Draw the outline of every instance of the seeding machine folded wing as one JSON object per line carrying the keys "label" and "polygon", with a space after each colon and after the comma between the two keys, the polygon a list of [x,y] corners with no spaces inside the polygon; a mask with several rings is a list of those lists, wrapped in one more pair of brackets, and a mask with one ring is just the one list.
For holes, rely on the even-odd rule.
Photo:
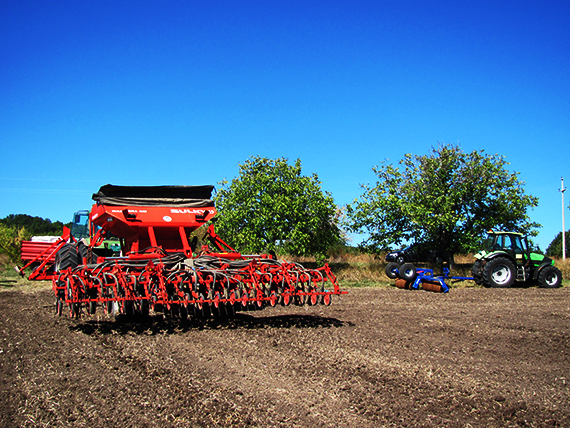
{"label": "seeding machine folded wing", "polygon": [[[67,305],[72,316],[78,316],[86,310],[93,315],[99,306],[111,314],[148,315],[151,310],[170,314],[184,318],[188,316],[230,315],[241,309],[260,309],[266,306],[297,304],[302,305],[330,304],[332,295],[345,294],[340,290],[335,276],[327,265],[316,269],[307,269],[299,264],[278,260],[272,255],[242,255],[227,244],[216,234],[212,222],[207,229],[206,237],[209,244],[196,249],[190,234],[214,218],[216,210],[210,196],[214,186],[163,186],[137,187],[105,185],[92,197],[96,201],[90,212],[91,239],[87,247],[80,241],[63,245],[58,252],[58,271],[53,277],[53,286],[56,296],[56,312],[61,315]],[[107,235],[112,235],[120,240],[121,257],[97,257],[93,250]]]}

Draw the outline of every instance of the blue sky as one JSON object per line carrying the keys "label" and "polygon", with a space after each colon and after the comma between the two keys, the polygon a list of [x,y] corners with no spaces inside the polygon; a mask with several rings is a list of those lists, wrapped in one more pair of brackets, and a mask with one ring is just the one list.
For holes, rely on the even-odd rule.
{"label": "blue sky", "polygon": [[306,174],[316,173],[340,206],[351,202],[361,194],[360,184],[376,180],[371,168],[386,159],[395,163],[406,153],[425,154],[439,142],[459,144],[464,151],[481,150],[506,156],[512,171],[518,171],[528,193],[540,198],[539,206],[531,212],[532,219],[544,225],[536,242],[544,249],[561,229],[560,177],[566,176],[570,185],[568,161],[570,132],[570,2],[566,1],[309,1],[50,1],[0,0],[0,217],[21,213],[68,222],[74,211],[91,207],[91,195],[104,183],[123,185],[212,184],[238,176],[238,164],[252,156],[300,158]]}

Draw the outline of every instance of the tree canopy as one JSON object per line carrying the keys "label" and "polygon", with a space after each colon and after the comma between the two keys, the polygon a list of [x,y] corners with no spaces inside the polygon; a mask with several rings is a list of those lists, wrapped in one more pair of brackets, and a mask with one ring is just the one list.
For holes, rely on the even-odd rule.
{"label": "tree canopy", "polygon": [[59,221],[53,222],[49,219],[44,219],[40,217],[35,217],[25,214],[11,214],[0,220],[0,224],[16,229],[24,227],[28,232],[34,235],[58,236],[62,234],[64,224]]}
{"label": "tree canopy", "polygon": [[396,165],[385,162],[372,168],[378,179],[375,185],[362,184],[363,194],[347,207],[347,228],[353,232],[366,233],[368,237],[359,245],[368,251],[379,252],[393,245],[414,241],[431,242],[435,248],[447,251],[452,255],[478,250],[483,232],[492,228],[525,233],[533,236],[537,234],[535,228],[541,226],[529,219],[528,210],[538,205],[538,198],[525,194],[524,185],[518,178],[519,172],[508,172],[504,156],[486,154],[483,150],[465,153],[456,145],[440,144],[425,156],[408,154]]}
{"label": "tree canopy", "polygon": [[256,253],[278,251],[292,255],[313,255],[323,257],[329,248],[343,242],[342,234],[338,225],[338,210],[330,193],[323,191],[317,175],[305,176],[301,175],[301,162],[298,158],[293,165],[289,165],[287,159],[281,158],[273,160],[256,156],[240,164],[239,176],[233,179],[231,183],[223,181],[214,198],[218,212],[216,227],[217,233],[229,244],[240,251]]}
{"label": "tree canopy", "polygon": [[0,223],[0,254],[6,254],[10,260],[10,261],[16,264],[20,262],[21,246],[22,241],[30,239],[31,235],[24,227],[18,228],[5,226],[4,224]]}

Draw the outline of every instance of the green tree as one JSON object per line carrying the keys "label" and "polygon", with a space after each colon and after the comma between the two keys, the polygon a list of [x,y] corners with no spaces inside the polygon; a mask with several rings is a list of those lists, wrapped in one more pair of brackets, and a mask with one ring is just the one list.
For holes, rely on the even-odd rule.
{"label": "green tree", "polygon": [[40,217],[35,217],[25,214],[11,214],[0,220],[0,224],[16,229],[24,227],[31,235],[38,235],[57,236],[61,235],[63,228],[63,223],[59,221],[53,222],[49,219],[44,219]]}
{"label": "green tree", "polygon": [[272,160],[256,156],[249,159],[240,165],[239,176],[229,183],[224,179],[214,198],[219,213],[215,230],[232,246],[242,252],[256,253],[278,251],[293,255],[314,255],[322,259],[329,248],[343,242],[342,234],[339,227],[338,210],[331,195],[321,189],[321,183],[316,174],[304,177],[301,173],[301,162],[298,158],[294,165],[289,165],[287,159],[283,158]]}
{"label": "green tree", "polygon": [[15,264],[20,263],[21,251],[21,245],[22,241],[30,239],[31,235],[25,228],[14,228],[5,226],[0,223],[0,253],[7,255],[10,260]]}
{"label": "green tree", "polygon": [[[559,232],[553,240],[549,245],[546,250],[546,255],[550,257],[562,257],[562,232]],[[570,230],[565,232],[565,241],[566,258],[570,257]]]}
{"label": "green tree", "polygon": [[367,237],[360,246],[368,251],[377,252],[385,249],[391,244],[399,245],[403,242],[424,241],[432,243],[435,248],[446,251],[451,255],[471,252],[479,248],[482,233],[491,228],[522,232],[533,236],[538,233],[533,229],[541,225],[530,221],[527,211],[538,204],[538,198],[524,194],[524,182],[519,181],[517,172],[510,173],[507,169],[508,164],[503,156],[485,154],[483,150],[464,153],[457,145],[441,144],[427,155],[422,156],[407,154],[395,165],[386,162],[372,169],[379,179],[374,186],[362,185],[364,194],[347,207],[347,226],[353,233],[367,232]]}

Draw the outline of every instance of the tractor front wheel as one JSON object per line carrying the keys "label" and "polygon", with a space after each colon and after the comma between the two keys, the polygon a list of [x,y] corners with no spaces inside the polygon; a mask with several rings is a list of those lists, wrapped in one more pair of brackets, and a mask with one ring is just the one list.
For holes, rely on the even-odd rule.
{"label": "tractor front wheel", "polygon": [[515,267],[512,261],[503,257],[498,257],[491,260],[485,264],[483,272],[483,278],[486,285],[495,288],[506,288],[511,287],[515,280]]}
{"label": "tractor front wheel", "polygon": [[538,276],[538,286],[545,288],[556,288],[560,287],[562,278],[561,271],[557,267],[553,266],[545,266],[540,272]]}

